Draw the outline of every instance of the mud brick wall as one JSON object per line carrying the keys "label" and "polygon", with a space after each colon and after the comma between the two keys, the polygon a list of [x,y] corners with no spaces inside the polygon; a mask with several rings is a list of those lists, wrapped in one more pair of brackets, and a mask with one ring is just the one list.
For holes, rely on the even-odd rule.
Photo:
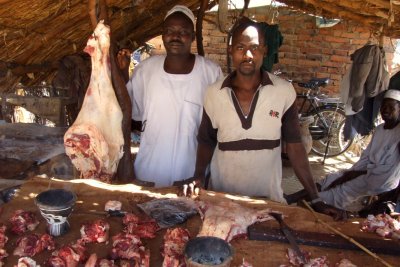
{"label": "mud brick wall", "polygon": [[[281,7],[279,10],[278,22],[280,30],[284,38],[283,44],[279,50],[279,63],[274,65],[273,71],[281,71],[280,76],[289,79],[296,81],[306,81],[314,77],[323,78],[327,77],[331,79],[331,83],[323,89],[326,94],[333,95],[338,95],[340,82],[347,69],[349,68],[351,63],[350,56],[355,50],[363,46],[369,41],[378,45],[378,40],[371,33],[369,28],[360,26],[347,21],[338,23],[337,25],[327,28],[317,28],[315,17],[306,14]],[[203,26],[203,43],[205,52],[207,57],[219,63],[225,73],[227,73],[227,58],[226,54],[227,42],[227,35],[219,31],[216,21],[216,13],[207,13]],[[268,7],[258,7],[247,10],[247,16],[259,21],[269,21],[268,12]],[[394,49],[389,38],[384,38],[384,48],[385,52],[390,74]],[[158,37],[149,41],[156,46],[155,53],[164,53],[161,37]],[[194,41],[192,50],[196,52],[196,44]]]}

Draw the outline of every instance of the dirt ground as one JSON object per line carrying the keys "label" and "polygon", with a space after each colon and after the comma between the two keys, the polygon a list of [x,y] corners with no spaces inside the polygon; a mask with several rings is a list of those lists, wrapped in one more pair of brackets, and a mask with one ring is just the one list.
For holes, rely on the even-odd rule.
{"label": "dirt ground", "polygon": [[[345,153],[336,157],[328,158],[326,159],[324,165],[322,162],[323,158],[310,153],[309,156],[310,165],[314,180],[317,182],[323,179],[327,174],[335,172],[343,169],[347,169],[351,167],[357,160],[358,162],[359,157],[353,156],[352,153]],[[303,189],[303,187],[295,175],[293,170],[288,160],[283,160],[283,177],[282,184],[283,190],[285,194],[290,194]]]}

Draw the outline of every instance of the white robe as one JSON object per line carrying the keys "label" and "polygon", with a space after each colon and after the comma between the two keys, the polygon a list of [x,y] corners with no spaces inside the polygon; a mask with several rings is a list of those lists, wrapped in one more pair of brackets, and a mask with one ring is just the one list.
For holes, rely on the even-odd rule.
{"label": "white robe", "polygon": [[400,123],[393,129],[384,129],[382,124],[377,127],[370,143],[367,148],[362,154],[360,160],[354,164],[350,170],[366,170],[367,173],[327,191],[322,191],[326,188],[335,180],[342,176],[343,171],[328,175],[321,185],[322,192],[319,193],[320,197],[327,203],[339,208],[350,211],[360,211],[363,207],[360,200],[364,197],[375,195],[394,189],[399,185],[400,175],[400,153],[399,148],[400,144]]}
{"label": "white robe", "polygon": [[142,121],[144,130],[141,136],[141,142],[134,166],[136,177],[141,180],[155,182],[156,186],[170,186],[175,181],[186,179],[192,177],[194,173],[197,147],[196,137],[202,114],[204,93],[208,85],[213,83],[223,75],[218,65],[203,57],[197,56],[192,72],[188,74],[169,74],[164,71],[165,54],[161,56],[153,56],[140,63],[134,71],[131,79],[127,85],[133,104],[132,119]]}

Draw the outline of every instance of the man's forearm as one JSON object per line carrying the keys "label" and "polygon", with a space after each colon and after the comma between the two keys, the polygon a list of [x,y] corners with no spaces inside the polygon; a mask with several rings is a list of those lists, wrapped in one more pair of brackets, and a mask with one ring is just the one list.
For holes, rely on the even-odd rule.
{"label": "man's forearm", "polygon": [[211,145],[199,143],[198,145],[197,152],[196,165],[194,175],[194,177],[204,177],[207,167],[210,163],[214,152],[215,147],[209,146]]}
{"label": "man's forearm", "polygon": [[304,189],[309,193],[310,199],[314,199],[318,198],[318,192],[312,176],[311,170],[306,152],[302,143],[287,143],[287,153],[295,173],[304,187]]}

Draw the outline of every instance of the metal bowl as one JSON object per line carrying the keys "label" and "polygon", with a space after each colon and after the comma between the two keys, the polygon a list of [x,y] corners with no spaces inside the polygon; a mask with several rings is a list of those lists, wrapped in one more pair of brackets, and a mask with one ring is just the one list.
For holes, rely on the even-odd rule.
{"label": "metal bowl", "polygon": [[210,237],[207,236],[203,237],[197,237],[188,241],[185,248],[185,257],[186,263],[188,267],[204,267],[208,266],[221,267],[229,267],[233,257],[233,249],[230,244],[226,241],[222,239],[215,237]]}

